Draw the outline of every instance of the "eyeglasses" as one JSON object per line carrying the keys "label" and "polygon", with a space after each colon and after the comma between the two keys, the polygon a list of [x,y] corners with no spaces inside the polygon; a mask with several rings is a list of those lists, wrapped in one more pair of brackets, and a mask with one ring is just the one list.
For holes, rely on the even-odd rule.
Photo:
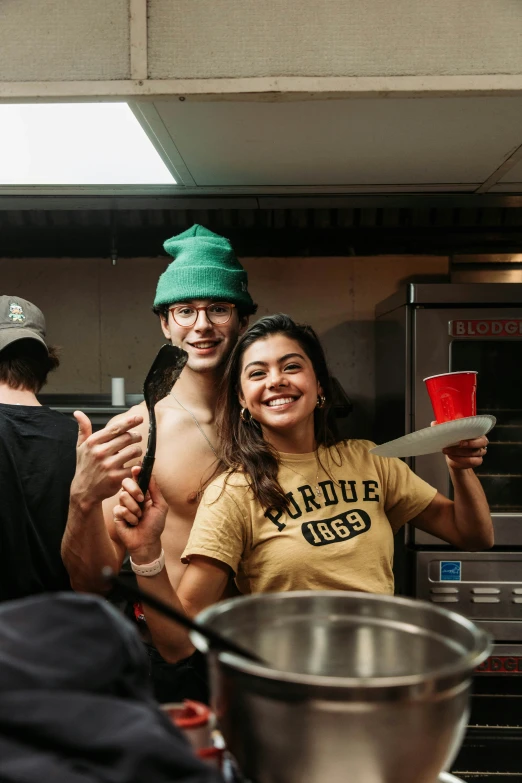
{"label": "eyeglasses", "polygon": [[230,303],[216,302],[205,306],[199,307],[189,304],[176,305],[168,309],[172,314],[175,321],[179,326],[186,327],[192,327],[197,321],[199,311],[205,311],[206,316],[211,323],[218,325],[222,325],[228,323],[232,315],[235,305]]}

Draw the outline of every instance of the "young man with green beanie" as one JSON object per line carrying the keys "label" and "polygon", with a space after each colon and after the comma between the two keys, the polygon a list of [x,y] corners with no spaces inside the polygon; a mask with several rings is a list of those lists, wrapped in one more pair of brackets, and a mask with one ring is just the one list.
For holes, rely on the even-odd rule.
{"label": "young man with green beanie", "polygon": [[[159,315],[162,331],[166,338],[188,352],[188,362],[171,393],[156,405],[157,445],[154,475],[169,506],[161,559],[152,569],[165,566],[173,584],[178,584],[184,569],[180,557],[188,538],[197,508],[199,490],[215,465],[217,444],[214,417],[219,382],[228,356],[257,307],[248,292],[246,272],[238,261],[228,240],[196,224],[186,231],[166,241],[164,247],[174,259],[159,279],[153,309]],[[62,545],[62,555],[74,590],[103,593],[107,590],[100,573],[105,565],[119,572],[126,552],[115,531],[113,515],[123,483],[135,481],[148,432],[147,406],[143,403],[113,418],[104,429],[93,434],[89,419],[81,412],[74,413],[79,425],[76,473],[72,484],[68,523]],[[204,699],[206,684],[202,683],[198,660],[190,660],[173,665],[167,664],[169,649],[162,649],[163,658],[149,646],[153,682],[159,701],[178,701],[184,698]],[[146,589],[149,564],[134,562],[132,566],[140,585]],[[143,612],[150,627],[161,628],[164,618],[145,608]],[[151,641],[144,624],[141,629],[146,641]]]}

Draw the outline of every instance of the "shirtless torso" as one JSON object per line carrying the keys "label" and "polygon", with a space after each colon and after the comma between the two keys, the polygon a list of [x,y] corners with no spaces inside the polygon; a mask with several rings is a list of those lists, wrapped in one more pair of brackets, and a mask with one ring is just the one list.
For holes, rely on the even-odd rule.
{"label": "shirtless torso", "polygon": [[[190,415],[169,395],[156,405],[157,433],[156,459],[153,474],[169,507],[162,543],[165,554],[166,570],[173,585],[178,585],[185,567],[181,562],[180,558],[188,539],[197,508],[199,491],[207,478],[211,475],[216,464],[216,457],[207,441]],[[217,440],[213,418],[209,411],[200,410],[194,412],[201,428],[215,449]],[[141,435],[142,452],[146,449],[148,433],[148,416],[146,407],[143,403],[129,410],[128,414],[141,416],[144,423],[132,429]],[[103,506],[105,520],[112,539],[121,552],[122,559],[124,554],[118,538],[114,531],[112,510],[117,503],[117,495],[104,501]],[[129,464],[139,464],[139,458]]]}

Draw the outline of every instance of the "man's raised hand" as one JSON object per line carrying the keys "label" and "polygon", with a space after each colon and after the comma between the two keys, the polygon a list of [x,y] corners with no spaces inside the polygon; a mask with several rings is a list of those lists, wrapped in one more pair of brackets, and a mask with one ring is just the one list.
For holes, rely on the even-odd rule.
{"label": "man's raised hand", "polygon": [[143,417],[139,415],[122,414],[116,417],[98,432],[92,433],[92,426],[88,417],[82,411],[75,411],[74,416],[78,423],[79,429],[76,454],[77,455],[76,470],[70,492],[87,505],[99,503],[117,493],[124,479],[131,476],[131,468],[123,466],[137,460],[142,455],[142,448],[138,445],[142,439],[141,433],[131,430],[143,423]]}

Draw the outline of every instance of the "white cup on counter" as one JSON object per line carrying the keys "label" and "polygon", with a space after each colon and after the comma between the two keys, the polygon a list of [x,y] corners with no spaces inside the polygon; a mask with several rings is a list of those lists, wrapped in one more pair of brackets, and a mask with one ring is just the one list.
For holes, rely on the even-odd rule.
{"label": "white cup on counter", "polygon": [[125,379],[122,377],[111,377],[111,394],[112,398],[111,401],[113,406],[125,406]]}

